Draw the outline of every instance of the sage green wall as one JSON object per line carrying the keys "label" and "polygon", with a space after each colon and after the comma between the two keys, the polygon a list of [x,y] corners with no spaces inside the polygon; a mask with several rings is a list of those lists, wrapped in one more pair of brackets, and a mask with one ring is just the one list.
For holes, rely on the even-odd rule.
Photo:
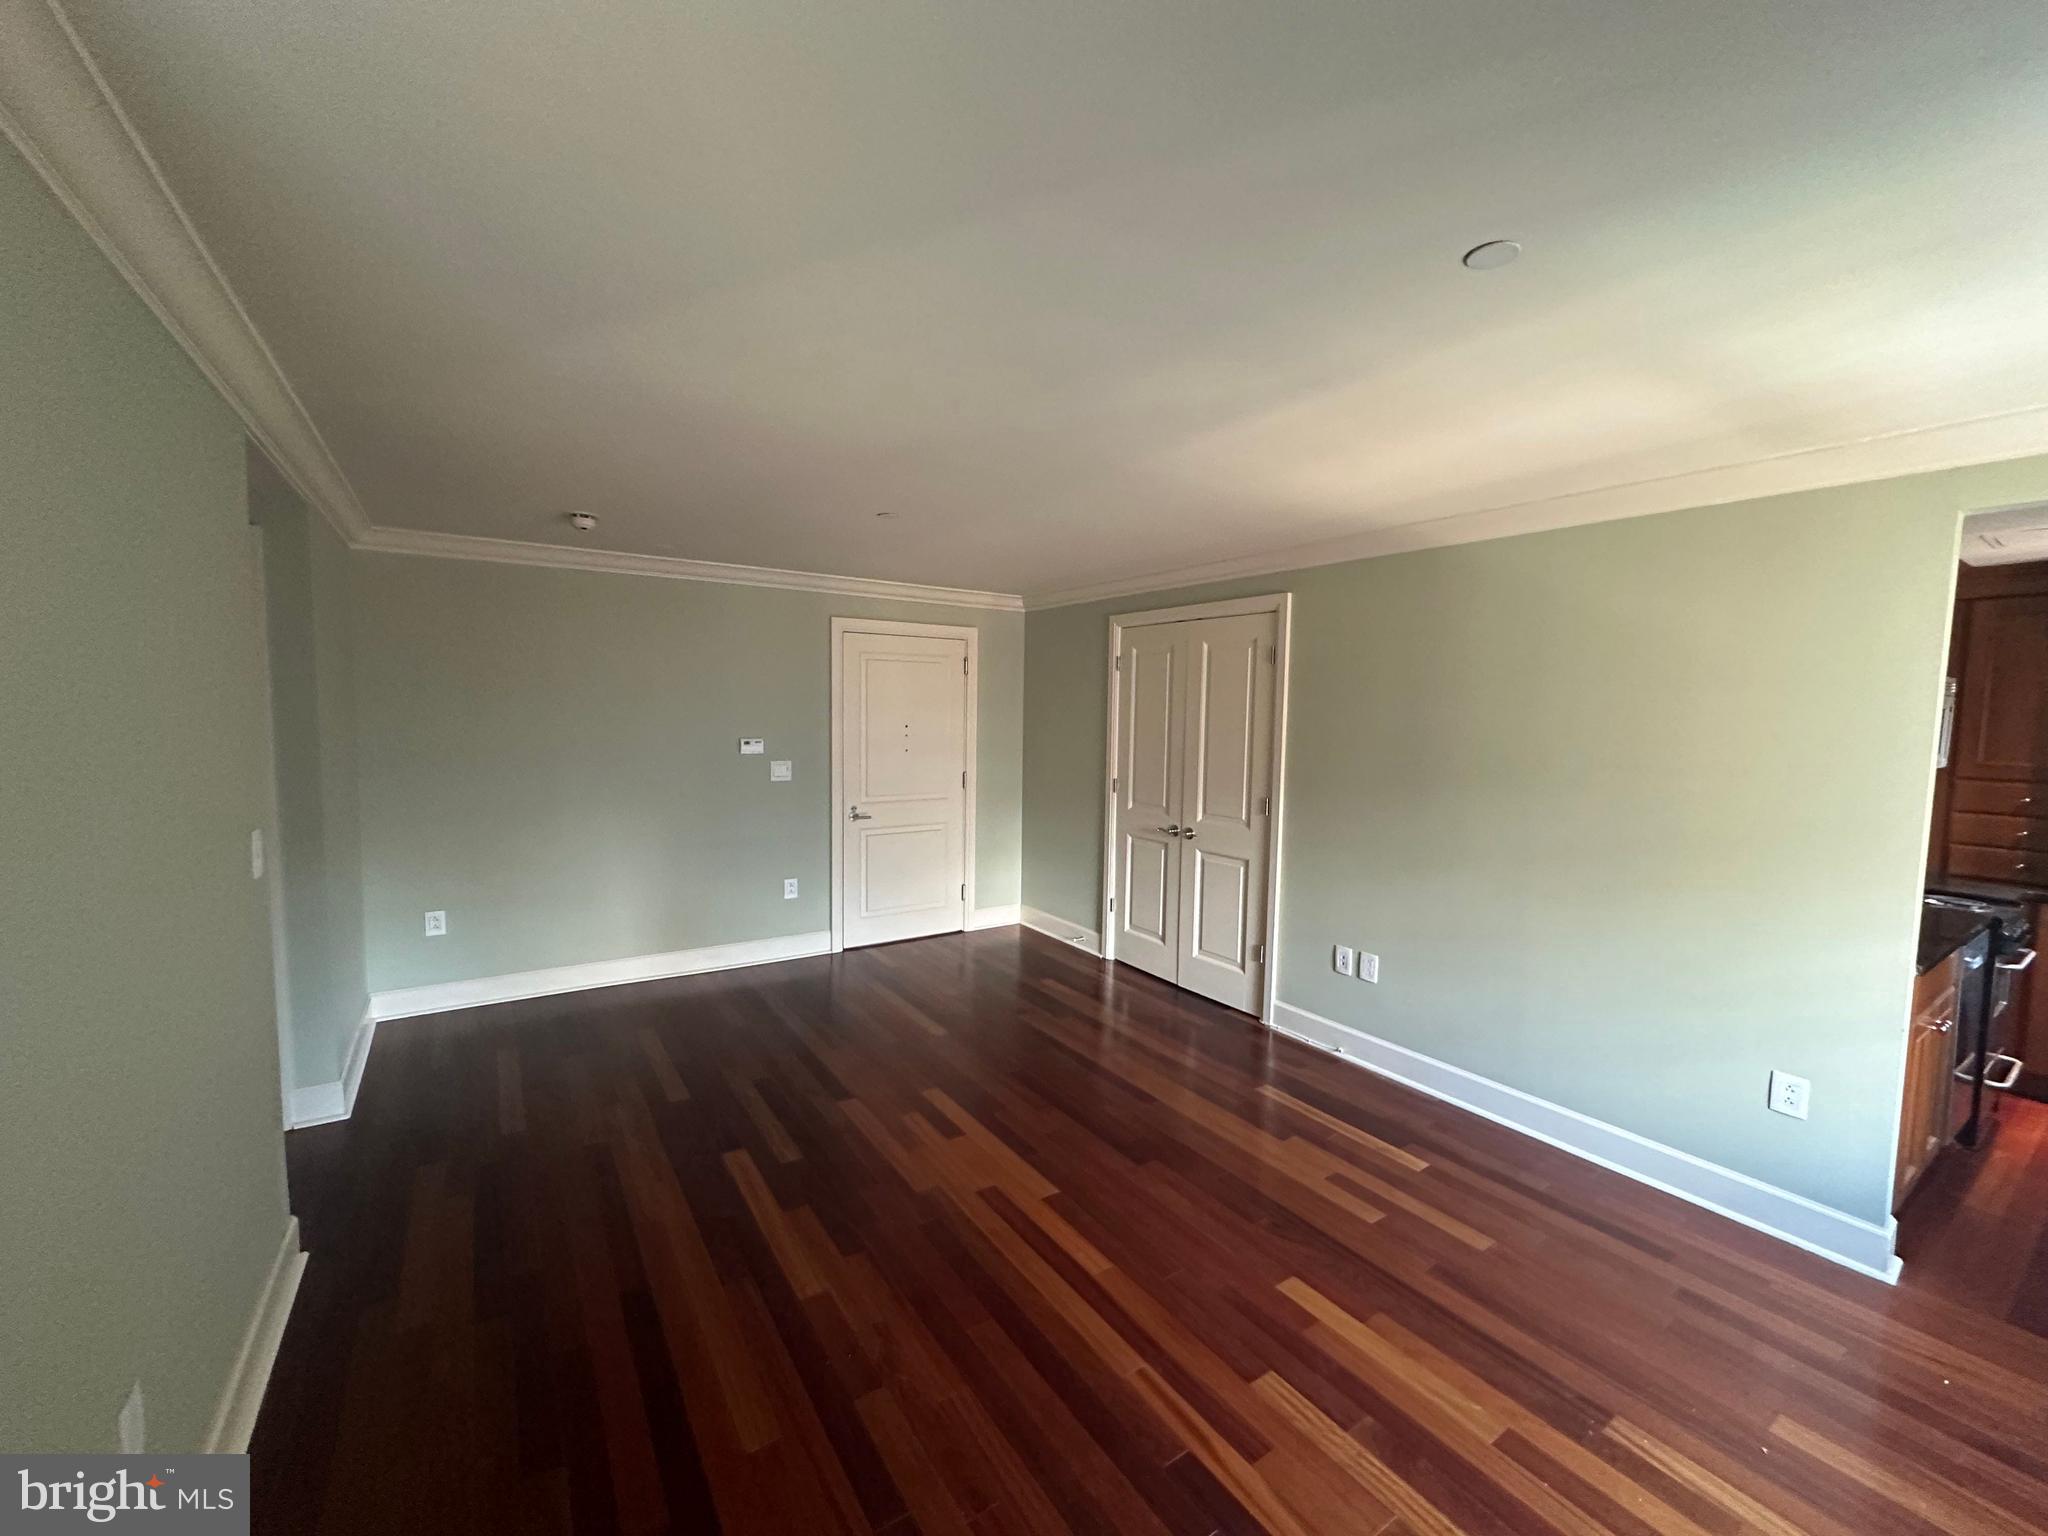
{"label": "sage green wall", "polygon": [[[2048,460],[2033,460],[1348,563],[1028,615],[1025,729],[1025,903],[1092,930],[1098,923],[1107,615],[1277,589],[1295,593],[1279,998],[1873,1221],[1886,1214],[1958,510],[2048,497]],[[1776,1066],[1812,1079],[1812,1118],[1803,1124],[1765,1109],[1767,1073]],[[1377,986],[1336,977],[1328,961],[1338,941],[1381,955]]]}
{"label": "sage green wall", "polygon": [[250,515],[262,530],[279,834],[287,952],[290,1057],[286,1077],[293,1088],[337,1082],[368,1001],[363,933],[362,870],[357,779],[349,551],[325,519],[312,511],[260,454],[250,451]]}
{"label": "sage green wall", "polygon": [[[1007,612],[863,601],[824,594],[358,552],[353,558],[367,942],[373,992],[825,929],[829,926],[829,619],[838,615],[977,625],[980,653],[976,900],[979,907],[1014,905],[1019,892],[1023,615]],[[422,914],[446,909],[448,936],[423,938]],[[793,781],[770,784],[768,759],[792,759]],[[740,736],[766,737],[766,757],[739,757]],[[800,879],[800,899],[782,899],[783,877]]]}
{"label": "sage green wall", "polygon": [[286,1224],[266,892],[250,875],[249,834],[268,818],[260,610],[240,426],[172,340],[11,149],[0,145],[0,515],[8,534],[0,575],[0,1172],[0,1444],[17,1451],[114,1449],[116,1416],[134,1380],[143,1381],[152,1448],[193,1449],[205,1434]]}

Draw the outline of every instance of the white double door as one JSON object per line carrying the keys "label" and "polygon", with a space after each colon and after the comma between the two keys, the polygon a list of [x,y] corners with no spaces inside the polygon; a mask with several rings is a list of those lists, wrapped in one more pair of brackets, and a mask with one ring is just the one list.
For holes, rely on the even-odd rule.
{"label": "white double door", "polygon": [[1114,799],[1115,958],[1234,1008],[1258,1013],[1263,993],[1276,670],[1277,615],[1269,612],[1125,627],[1116,670],[1120,693]]}
{"label": "white double door", "polygon": [[843,800],[838,809],[841,939],[846,948],[960,930],[965,926],[967,756],[970,750],[967,642],[957,637],[849,631],[840,634],[839,696],[836,707]]}

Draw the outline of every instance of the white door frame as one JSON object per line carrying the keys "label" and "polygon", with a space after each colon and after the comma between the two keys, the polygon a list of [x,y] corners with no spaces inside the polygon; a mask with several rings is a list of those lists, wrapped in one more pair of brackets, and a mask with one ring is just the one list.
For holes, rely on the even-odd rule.
{"label": "white door frame", "polygon": [[1111,786],[1118,771],[1120,691],[1117,670],[1124,629],[1196,619],[1266,613],[1276,614],[1276,688],[1272,721],[1272,809],[1268,829],[1268,878],[1265,919],[1265,958],[1259,1021],[1271,1027],[1279,972],[1280,937],[1279,926],[1285,747],[1289,683],[1292,593],[1280,593],[1114,615],[1110,618],[1106,667],[1107,719],[1105,767],[1103,781],[1102,885],[1099,909],[1102,958],[1114,962],[1116,933],[1111,907],[1117,885],[1115,818],[1116,795]]}
{"label": "white door frame", "polygon": [[971,926],[975,905],[975,837],[978,766],[977,700],[979,680],[977,627],[887,620],[834,617],[830,621],[830,807],[829,811],[831,952],[838,953],[844,949],[843,837],[844,800],[840,706],[842,686],[842,639],[848,633],[898,635],[964,639],[966,649],[964,749],[966,778],[963,796],[962,879],[966,894],[963,903],[963,931]]}

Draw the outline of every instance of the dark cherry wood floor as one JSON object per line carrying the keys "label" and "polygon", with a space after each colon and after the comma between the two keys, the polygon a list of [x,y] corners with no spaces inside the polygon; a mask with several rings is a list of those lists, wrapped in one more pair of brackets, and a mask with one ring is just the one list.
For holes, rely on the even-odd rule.
{"label": "dark cherry wood floor", "polygon": [[[379,1035],[354,1121],[292,1137],[292,1179],[312,1258],[253,1445],[257,1529],[310,1532],[1175,1533],[1217,1532],[1677,1536],[2023,1533],[2048,1529],[2048,1338],[2041,1337],[2040,1269],[1921,1257],[1897,1290],[1861,1278],[1026,931],[999,930],[387,1026]],[[1964,1192],[1986,1211],[2042,1211],[2042,1123],[2022,1116],[1995,1188]]]}

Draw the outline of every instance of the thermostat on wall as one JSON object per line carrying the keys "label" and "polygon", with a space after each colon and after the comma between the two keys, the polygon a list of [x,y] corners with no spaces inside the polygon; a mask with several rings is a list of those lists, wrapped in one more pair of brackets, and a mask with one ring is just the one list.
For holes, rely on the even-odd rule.
{"label": "thermostat on wall", "polygon": [[739,744],[739,751],[741,755],[762,755],[765,751],[765,738],[741,738]]}

